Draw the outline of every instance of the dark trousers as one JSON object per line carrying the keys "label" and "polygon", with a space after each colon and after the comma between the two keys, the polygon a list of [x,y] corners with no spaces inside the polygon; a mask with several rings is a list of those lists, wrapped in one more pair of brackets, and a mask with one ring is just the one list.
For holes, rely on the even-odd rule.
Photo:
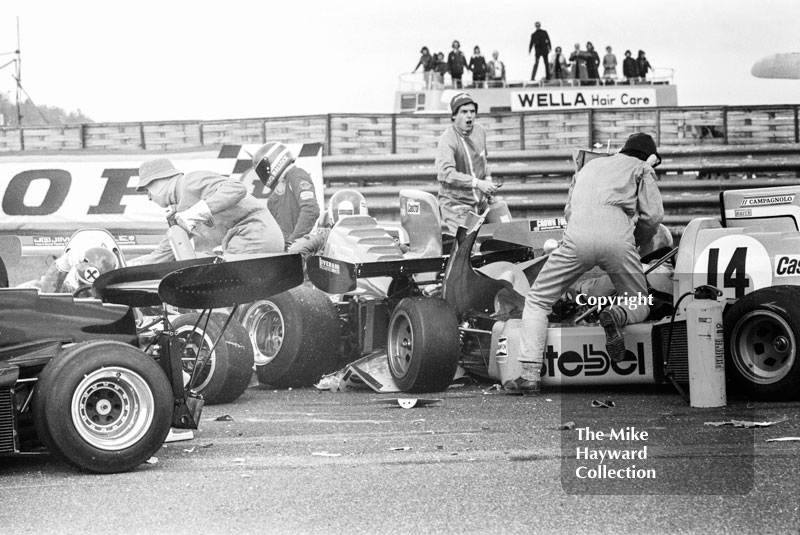
{"label": "dark trousers", "polygon": [[535,80],[536,75],[539,63],[539,59],[542,58],[544,66],[546,79],[550,80],[550,74],[548,60],[546,51],[535,51],[535,62],[533,68],[532,74],[531,81]]}

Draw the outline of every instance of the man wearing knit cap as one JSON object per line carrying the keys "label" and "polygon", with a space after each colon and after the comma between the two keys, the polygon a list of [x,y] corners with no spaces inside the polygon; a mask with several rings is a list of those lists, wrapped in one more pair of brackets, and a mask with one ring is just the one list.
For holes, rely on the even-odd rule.
{"label": "man wearing knit cap", "polygon": [[442,218],[450,233],[454,236],[459,226],[463,224],[469,211],[480,213],[493,201],[492,196],[497,188],[493,183],[488,168],[486,146],[486,131],[475,122],[479,105],[466,93],[459,93],[453,97],[450,103],[452,123],[439,138],[435,163],[440,188],[438,196]]}
{"label": "man wearing knit cap", "polygon": [[[143,162],[139,169],[139,180],[137,191],[147,191],[148,198],[162,208],[175,210],[175,221],[190,234],[195,250],[201,253],[212,254],[215,248],[221,247],[223,255],[278,253],[284,251],[284,239],[280,228],[264,204],[246,191],[246,187],[239,181],[208,171],[198,171],[185,174],[176,169],[168,159],[160,158]],[[175,260],[169,238],[165,236],[151,254],[134,259],[133,264],[143,264],[165,262]]]}
{"label": "man wearing knit cap", "polygon": [[[561,245],[552,252],[526,296],[522,317],[522,331],[521,350],[522,376],[505,384],[507,390],[526,393],[538,393],[548,326],[548,316],[555,301],[583,274],[595,266],[601,267],[609,276],[619,296],[646,297],[648,291],[637,247],[650,241],[658,230],[664,214],[661,195],[656,184],[654,168],[661,162],[655,143],[650,135],[637,133],[630,136],[619,153],[606,157],[592,159],[574,175],[565,209],[567,224]],[[600,322],[606,332],[606,348],[608,357],[617,363],[626,357],[622,329],[625,325],[644,321],[649,313],[649,305],[637,303],[629,306],[612,306],[601,311]]]}

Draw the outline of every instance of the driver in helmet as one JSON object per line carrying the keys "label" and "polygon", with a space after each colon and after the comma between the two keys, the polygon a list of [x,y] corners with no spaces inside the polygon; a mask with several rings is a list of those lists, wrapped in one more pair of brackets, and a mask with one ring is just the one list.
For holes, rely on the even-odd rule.
{"label": "driver in helmet", "polygon": [[265,144],[256,151],[252,158],[254,170],[264,186],[264,192],[268,197],[267,206],[280,227],[284,237],[285,249],[289,247],[293,242],[311,232],[320,214],[314,185],[310,176],[306,171],[296,165],[294,156],[285,144],[278,142],[271,142]]}
{"label": "driver in helmet", "polygon": [[79,254],[73,249],[67,251],[52,263],[41,280],[41,291],[49,293],[73,293],[82,288],[90,287],[99,276],[105,273],[121,267],[118,257],[111,251],[103,247],[92,247]]}
{"label": "driver in helmet", "polygon": [[365,199],[362,194],[354,190],[346,189],[337,192],[330,198],[328,208],[324,214],[320,217],[317,225],[312,231],[290,245],[288,249],[289,253],[300,253],[304,260],[322,251],[332,228],[338,221],[345,217],[357,215],[368,215],[368,212]]}

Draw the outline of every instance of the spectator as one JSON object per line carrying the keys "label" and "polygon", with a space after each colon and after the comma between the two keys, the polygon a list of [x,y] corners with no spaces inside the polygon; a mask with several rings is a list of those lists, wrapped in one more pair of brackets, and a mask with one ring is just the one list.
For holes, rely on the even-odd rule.
{"label": "spectator", "polygon": [[421,56],[418,63],[413,71],[415,74],[420,66],[423,66],[423,71],[425,87],[427,89],[431,89],[432,85],[434,70],[434,64],[435,58],[430,54],[427,46],[423,46],[420,52]]}
{"label": "spectator", "polygon": [[253,167],[264,186],[264,191],[268,197],[266,205],[282,230],[286,249],[296,240],[310,232],[319,216],[320,212],[314,185],[309,174],[295,164],[295,158],[286,145],[278,142],[270,142],[259,148],[253,156]]}
{"label": "spectator", "polygon": [[574,49],[569,58],[569,60],[572,65],[572,79],[582,81],[587,80],[587,64],[586,53],[580,49],[580,44],[575,42]]}
{"label": "spectator", "polygon": [[488,69],[490,80],[489,87],[504,87],[506,80],[506,71],[504,63],[499,58],[499,53],[496,49],[492,54],[492,58],[488,65]]}
{"label": "spectator", "polygon": [[616,66],[617,68],[617,60],[616,56],[612,52],[612,47],[607,45],[606,49],[606,53],[603,59],[603,76],[606,81],[611,81],[617,77]]}
{"label": "spectator", "polygon": [[458,40],[454,40],[452,44],[452,49],[448,55],[447,62],[447,70],[450,74],[454,88],[462,88],[462,79],[464,68],[467,67],[467,62],[463,53],[460,49],[460,44]]}
{"label": "spectator", "polygon": [[444,76],[447,72],[447,63],[445,60],[443,52],[437,52],[434,65],[434,89],[442,89],[444,86]]}
{"label": "spectator", "polygon": [[623,75],[628,83],[632,82],[637,80],[638,76],[638,70],[636,60],[632,56],[630,50],[626,50],[624,54],[625,56],[623,63]]}
{"label": "spectator", "polygon": [[645,81],[648,71],[652,70],[652,67],[647,59],[643,50],[639,50],[638,55],[636,59],[637,71],[637,76],[640,81]]}
{"label": "spectator", "polygon": [[593,159],[574,175],[565,209],[567,224],[561,245],[551,253],[527,294],[522,317],[521,361],[523,371],[522,376],[503,385],[509,390],[530,393],[538,392],[548,329],[548,316],[553,304],[572,283],[594,266],[600,266],[610,277],[619,295],[636,298],[637,302],[629,306],[613,305],[600,311],[600,322],[606,333],[606,349],[611,362],[619,362],[626,357],[622,329],[625,325],[645,321],[650,307],[637,301],[649,294],[636,246],[650,242],[657,232],[663,216],[663,206],[653,167],[660,161],[654,140],[648,134],[636,133],[629,137],[620,152],[609,157]]}
{"label": "spectator", "polygon": [[486,142],[486,131],[475,122],[479,106],[467,93],[459,93],[452,98],[450,104],[452,125],[446,129],[439,138],[435,163],[439,185],[439,200],[442,219],[451,234],[455,235],[459,226],[463,224],[469,211],[480,213],[493,201],[492,197],[497,187],[492,183],[487,161]]}
{"label": "spectator", "polygon": [[586,58],[587,74],[588,79],[592,81],[593,85],[600,77],[598,68],[601,61],[599,55],[591,42],[587,42]]}
{"label": "spectator", "polygon": [[473,55],[470,60],[468,67],[472,74],[474,86],[478,88],[486,88],[487,64],[485,58],[481,54],[479,46],[474,47]]}
{"label": "spectator", "polygon": [[548,62],[548,57],[551,50],[551,43],[547,32],[541,29],[541,25],[538,20],[535,24],[535,30],[531,35],[529,46],[529,56],[532,50],[535,52],[535,60],[532,72],[531,81],[535,80],[540,58],[542,59],[545,71],[545,79],[550,80],[550,74]]}
{"label": "spectator", "polygon": [[[221,247],[223,254],[259,254],[284,252],[284,240],[280,227],[265,205],[246,191],[245,185],[238,181],[209,171],[196,171],[185,174],[177,170],[168,159],[161,158],[145,161],[139,168],[139,179],[137,191],[146,190],[149,199],[162,208],[175,208],[175,222],[189,233],[196,251],[213,254],[215,248]],[[165,236],[152,252],[134,260],[137,265],[172,261],[176,260],[169,237]]]}
{"label": "spectator", "polygon": [[562,52],[562,48],[557,46],[551,57],[550,65],[551,67],[552,77],[557,80],[566,80],[569,76],[569,67],[566,58]]}

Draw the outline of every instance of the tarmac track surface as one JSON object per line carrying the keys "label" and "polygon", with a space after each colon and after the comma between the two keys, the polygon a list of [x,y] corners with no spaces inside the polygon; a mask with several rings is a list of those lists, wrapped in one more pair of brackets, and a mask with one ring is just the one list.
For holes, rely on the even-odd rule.
{"label": "tarmac track surface", "polygon": [[[4,533],[472,533],[800,533],[800,442],[765,442],[769,438],[800,437],[800,403],[753,403],[732,399],[721,409],[692,409],[669,387],[548,391],[537,397],[509,396],[483,385],[471,384],[426,397],[442,399],[439,404],[406,409],[373,401],[390,396],[364,391],[340,393],[303,389],[277,391],[254,385],[236,403],[207,407],[194,440],[166,444],[157,455],[157,461],[125,474],[98,476],[77,473],[47,456],[0,459],[0,526]],[[647,445],[647,459],[603,462],[611,468],[630,466],[655,470],[656,479],[578,479],[575,467],[596,468],[597,461],[576,459],[577,448],[639,451]],[[649,435],[614,441],[581,440],[577,428],[608,432],[632,427]],[[704,423],[735,420],[778,423],[756,428],[715,427]],[[592,401],[614,400],[614,408],[593,408]],[[577,429],[560,430],[571,421]]]}

